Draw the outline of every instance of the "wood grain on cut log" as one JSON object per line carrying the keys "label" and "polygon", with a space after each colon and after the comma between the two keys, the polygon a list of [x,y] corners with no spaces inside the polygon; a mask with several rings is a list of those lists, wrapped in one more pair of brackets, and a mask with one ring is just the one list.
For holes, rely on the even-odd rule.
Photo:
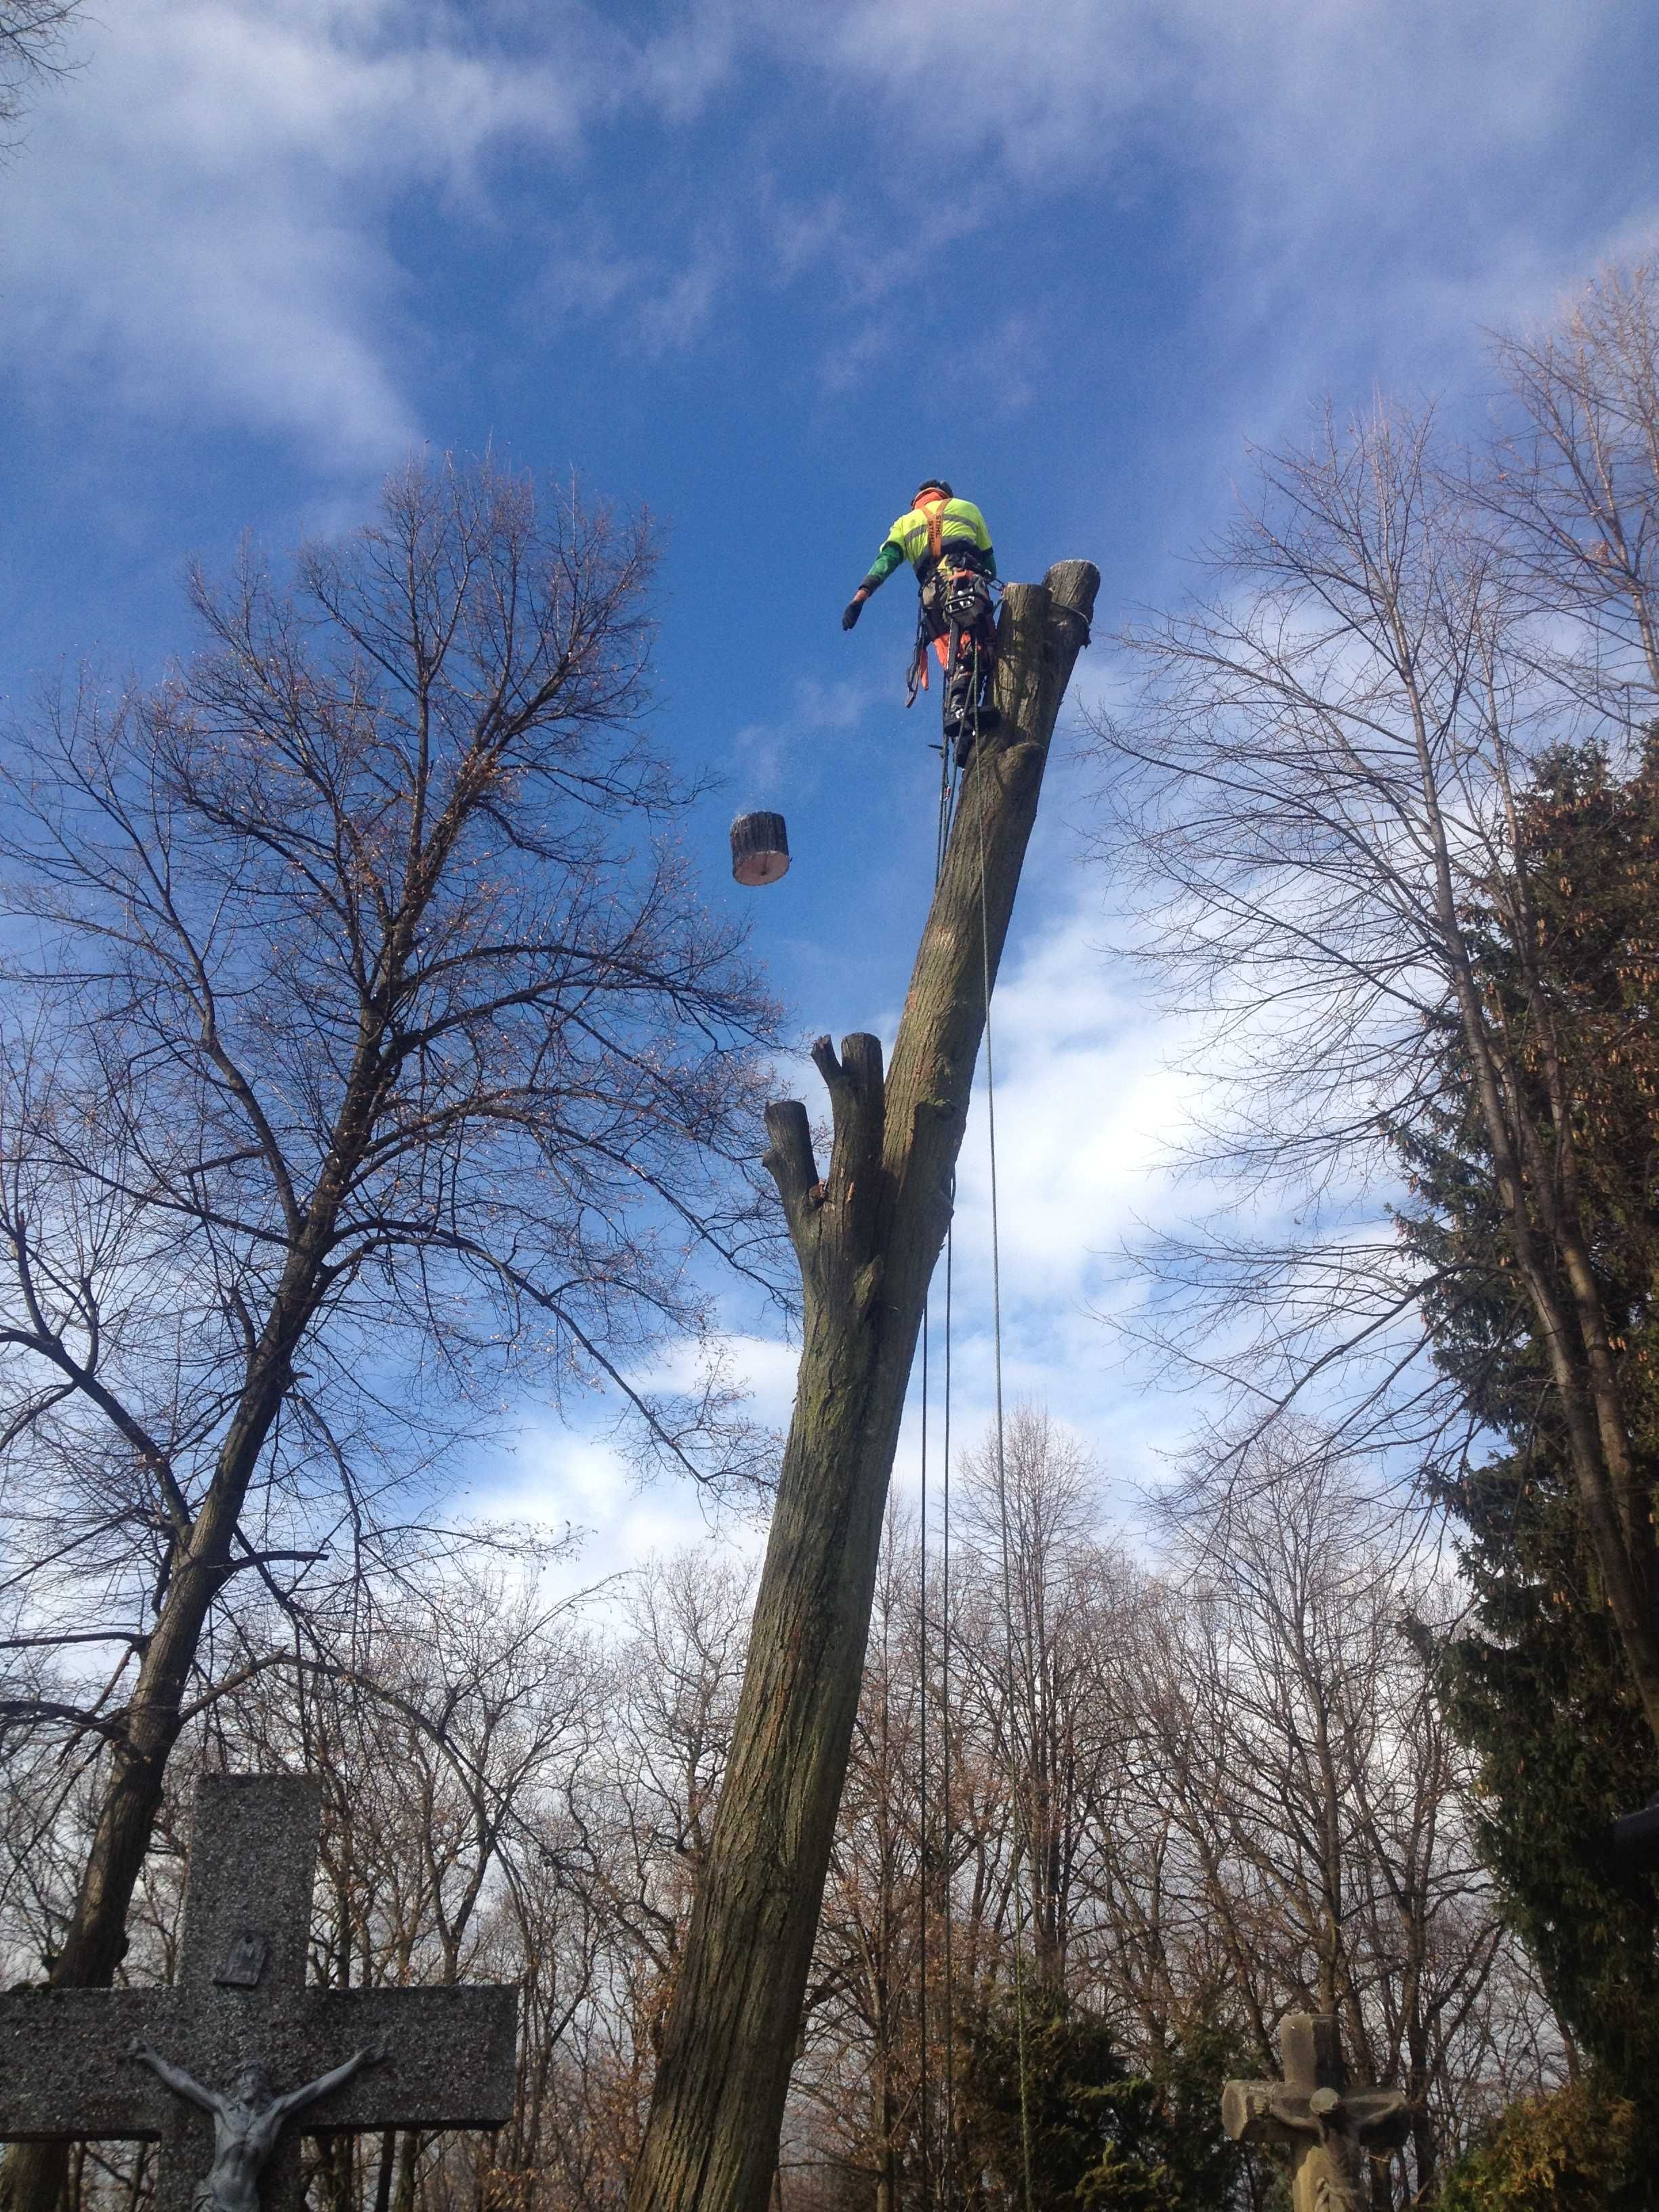
{"label": "wood grain on cut log", "polygon": [[763,887],[779,880],[788,870],[790,860],[784,817],[774,811],[762,811],[742,814],[732,822],[730,836],[734,879],[747,887]]}
{"label": "wood grain on cut log", "polygon": [[985,1018],[981,912],[994,981],[1060,706],[1091,615],[1099,575],[1090,562],[1054,566],[1042,586],[1009,585],[1001,610],[994,697],[1002,721],[969,762],[888,1073],[874,1036],[818,1041],[812,1055],[830,1092],[834,1128],[830,1167],[820,1177],[805,1105],[788,1100],[769,1108],[766,1163],[781,1194],[804,1283],[803,1344],[794,1407],[753,1623],[730,1760],[667,2019],[649,2122],[629,2203],[638,2212],[765,2212],[862,1674],[884,1509],[924,1301],[951,1215],[951,1192]]}

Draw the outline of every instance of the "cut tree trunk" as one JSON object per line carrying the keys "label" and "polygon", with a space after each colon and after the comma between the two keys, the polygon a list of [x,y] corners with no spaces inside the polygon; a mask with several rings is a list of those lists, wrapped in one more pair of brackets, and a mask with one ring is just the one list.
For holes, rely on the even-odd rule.
{"label": "cut tree trunk", "polygon": [[861,1679],[885,1499],[924,1301],[947,1227],[976,1059],[1058,712],[1091,616],[1099,576],[1091,563],[1057,563],[1042,586],[1009,585],[1000,614],[994,697],[1002,721],[969,762],[886,1079],[875,1037],[848,1036],[838,1060],[826,1037],[812,1051],[830,1095],[834,1138],[828,1176],[820,1180],[805,1106],[791,1100],[769,1107],[766,1164],[779,1188],[802,1273],[805,1312],[797,1395],[751,1632],[731,1756],[670,2008],[647,2132],[629,2194],[633,2212],[765,2212]]}

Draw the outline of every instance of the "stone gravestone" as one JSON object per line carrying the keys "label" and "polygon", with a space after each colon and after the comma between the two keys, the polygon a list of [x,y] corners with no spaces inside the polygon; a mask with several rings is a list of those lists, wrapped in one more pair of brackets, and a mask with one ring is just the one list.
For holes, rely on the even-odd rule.
{"label": "stone gravestone", "polygon": [[1229,2081],[1223,2089],[1223,2126],[1234,2140],[1287,2148],[1291,2153],[1293,2212],[1365,2212],[1370,2199],[1365,2172],[1368,2155],[1400,2148],[1409,2130],[1407,2098],[1396,2089],[1349,2089],[1335,2018],[1291,2014],[1280,2026],[1283,2081]]}
{"label": "stone gravestone", "polygon": [[510,2117],[514,2081],[517,1995],[514,1986],[337,1990],[306,1984],[307,1942],[320,1814],[320,1784],[307,1778],[208,1775],[197,1784],[178,1978],[171,1988],[120,1990],[18,1989],[0,1995],[0,2140],[138,2138],[161,2143],[155,2212],[299,2212],[301,2129],[283,2123],[313,2106],[304,2132],[499,2126]]}

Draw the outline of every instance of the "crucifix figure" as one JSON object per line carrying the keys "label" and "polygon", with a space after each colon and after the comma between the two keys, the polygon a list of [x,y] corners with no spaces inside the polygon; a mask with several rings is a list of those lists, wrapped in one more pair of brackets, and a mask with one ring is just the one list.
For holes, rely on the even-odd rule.
{"label": "crucifix figure", "polygon": [[[108,1990],[18,1989],[0,1994],[0,2140],[140,2138],[161,2143],[155,2212],[301,2212],[300,2131],[283,2123],[314,2108],[307,2130],[331,2132],[500,2126],[511,2114],[518,2002],[514,1988],[337,1989],[307,1986],[306,1970],[321,1789],[311,1778],[212,1776],[198,1783],[177,1982],[169,1988]],[[277,2096],[276,2079],[305,2085]]]}
{"label": "crucifix figure", "polygon": [[1365,2212],[1370,2196],[1365,2184],[1368,2157],[1399,2148],[1409,2130],[1409,2110],[1403,2093],[1389,2089],[1352,2090],[1349,2087],[1334,2017],[1290,2014],[1280,2026],[1283,2081],[1228,2081],[1222,2098],[1223,2126],[1234,2140],[1287,2148],[1291,2153],[1293,2212]]}
{"label": "crucifix figure", "polygon": [[147,2065],[167,2087],[213,2116],[215,2161],[208,2175],[195,2187],[192,2202],[197,2212],[258,2212],[259,2177],[275,2147],[285,2119],[343,2086],[363,2066],[386,2058],[386,2051],[367,2045],[313,2081],[286,2094],[277,2095],[264,2067],[256,2060],[240,2069],[228,2091],[216,2093],[137,2039],[130,2047],[127,2057]]}

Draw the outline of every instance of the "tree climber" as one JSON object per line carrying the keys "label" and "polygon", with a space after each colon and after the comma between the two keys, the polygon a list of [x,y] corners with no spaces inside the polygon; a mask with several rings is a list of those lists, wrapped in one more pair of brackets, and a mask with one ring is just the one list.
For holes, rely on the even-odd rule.
{"label": "tree climber", "polygon": [[[993,544],[983,516],[972,502],[955,497],[948,482],[930,478],[920,485],[909,509],[896,520],[842,618],[844,631],[856,625],[865,601],[907,559],[916,573],[920,587],[918,637],[908,682],[908,704],[927,683],[927,655],[930,642],[947,675],[943,726],[946,741],[955,744],[959,763],[964,758],[975,722],[989,726],[977,696],[989,673],[995,640],[988,584],[997,577]],[[951,664],[948,639],[953,624],[966,635],[967,646]]]}

